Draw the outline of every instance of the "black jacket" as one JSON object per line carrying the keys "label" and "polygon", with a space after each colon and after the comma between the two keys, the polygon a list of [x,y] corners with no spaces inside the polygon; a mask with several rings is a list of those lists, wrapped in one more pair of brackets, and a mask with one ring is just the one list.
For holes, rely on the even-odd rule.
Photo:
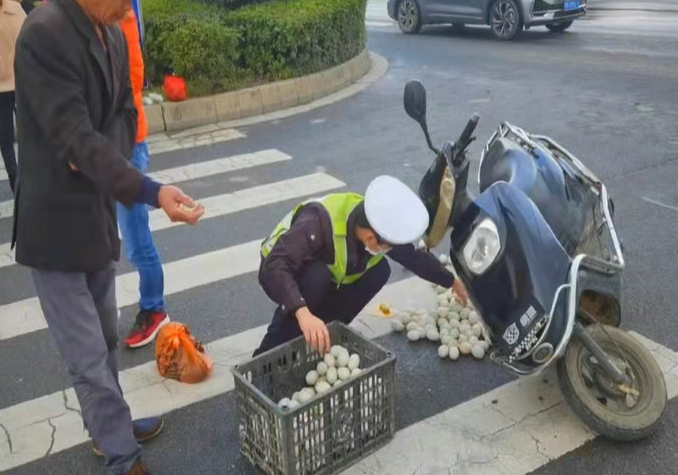
{"label": "black jacket", "polygon": [[[335,261],[332,225],[328,212],[320,205],[313,202],[303,207],[298,213],[289,231],[282,235],[269,254],[262,262],[259,273],[259,281],[267,295],[283,309],[286,315],[290,315],[303,305],[302,295],[296,281],[305,267],[313,261],[319,260],[329,265]],[[415,249],[413,244],[393,246],[387,256],[392,259],[421,278],[450,289],[454,282],[454,275],[447,270],[434,255],[428,252]],[[364,272],[371,257],[357,237],[347,239],[347,274]],[[348,230],[355,229],[354,213],[348,219]],[[349,236],[353,236],[353,232],[349,232]]]}
{"label": "black jacket", "polygon": [[[132,95],[126,40],[119,28],[104,28],[108,51],[107,55],[92,24],[75,0],[52,0],[28,16],[18,39],[15,61],[19,163],[18,182],[15,203],[13,243],[16,247],[16,262],[38,269],[60,271],[89,272],[102,269],[119,258],[120,250],[115,209],[115,199],[130,207],[142,193],[143,176],[129,164],[136,141],[137,114]],[[79,171],[72,171],[68,162],[75,164]]]}

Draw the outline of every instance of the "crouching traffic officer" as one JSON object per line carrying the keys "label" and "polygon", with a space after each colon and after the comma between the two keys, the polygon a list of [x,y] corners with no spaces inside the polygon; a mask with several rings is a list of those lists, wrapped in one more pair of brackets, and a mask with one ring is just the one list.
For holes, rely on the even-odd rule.
{"label": "crouching traffic officer", "polygon": [[300,204],[280,222],[262,246],[262,260],[259,273],[259,281],[267,295],[278,305],[264,339],[254,354],[257,355],[303,334],[308,344],[322,353],[329,351],[331,343],[326,323],[336,320],[349,324],[387,282],[391,273],[385,254],[425,280],[454,290],[464,302],[467,296],[464,286],[431,253],[415,249],[413,243],[423,235],[430,220],[422,201],[404,184],[391,176],[380,176],[370,184],[364,197],[353,193],[334,194]]}

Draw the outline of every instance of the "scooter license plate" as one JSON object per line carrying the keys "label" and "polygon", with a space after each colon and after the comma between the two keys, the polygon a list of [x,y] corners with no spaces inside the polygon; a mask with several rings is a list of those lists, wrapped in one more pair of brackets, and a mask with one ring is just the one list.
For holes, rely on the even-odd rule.
{"label": "scooter license plate", "polygon": [[581,1],[579,0],[568,0],[570,1],[565,1],[564,6],[564,10],[567,11],[577,10],[577,9],[581,8]]}

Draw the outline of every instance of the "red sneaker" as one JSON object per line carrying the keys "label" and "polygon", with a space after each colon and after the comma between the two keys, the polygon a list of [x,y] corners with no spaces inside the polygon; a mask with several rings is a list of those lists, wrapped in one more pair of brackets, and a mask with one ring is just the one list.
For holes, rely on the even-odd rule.
{"label": "red sneaker", "polygon": [[138,348],[146,345],[152,342],[155,338],[161,327],[170,322],[169,314],[164,310],[152,311],[141,310],[136,317],[136,323],[130,331],[125,339],[126,345],[130,348]]}

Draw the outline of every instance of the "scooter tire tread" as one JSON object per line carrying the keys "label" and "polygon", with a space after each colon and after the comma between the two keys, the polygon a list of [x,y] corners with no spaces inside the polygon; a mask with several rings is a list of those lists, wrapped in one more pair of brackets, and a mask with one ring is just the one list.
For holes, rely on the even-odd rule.
{"label": "scooter tire tread", "polygon": [[[643,345],[630,335],[621,329],[605,325],[605,331],[614,338],[623,341],[625,346],[634,347],[637,358],[641,360],[647,371],[652,374],[650,379],[656,386],[653,390],[658,403],[662,405],[658,417],[652,417],[648,424],[638,429],[627,429],[605,420],[591,410],[579,397],[570,379],[567,367],[568,357],[574,357],[571,352],[580,351],[584,344],[576,340],[572,341],[566,353],[557,363],[557,375],[564,398],[578,417],[588,426],[597,433],[613,440],[628,442],[640,440],[652,434],[660,423],[667,404],[667,393],[663,373],[650,353]],[[588,327],[595,339],[596,333],[601,337],[605,334],[600,327]]]}

